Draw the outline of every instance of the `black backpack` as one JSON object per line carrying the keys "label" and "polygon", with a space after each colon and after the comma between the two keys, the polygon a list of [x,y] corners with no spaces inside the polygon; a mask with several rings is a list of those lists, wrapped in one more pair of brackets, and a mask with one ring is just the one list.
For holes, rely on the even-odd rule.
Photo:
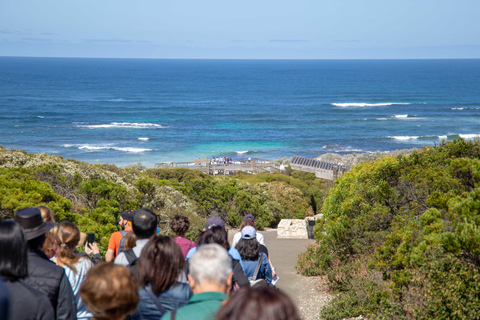
{"label": "black backpack", "polygon": [[123,252],[128,262],[127,268],[133,273],[136,278],[137,276],[137,274],[136,265],[138,261],[138,258],[133,251],[133,249],[126,249],[128,250],[124,250]]}

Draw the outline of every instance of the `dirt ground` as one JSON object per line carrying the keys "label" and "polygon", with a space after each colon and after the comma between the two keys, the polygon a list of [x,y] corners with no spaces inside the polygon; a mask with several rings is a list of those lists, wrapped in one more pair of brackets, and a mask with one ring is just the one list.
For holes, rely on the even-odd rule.
{"label": "dirt ground", "polygon": [[[277,230],[270,230],[260,232],[264,235],[265,243],[269,251],[270,257],[280,279],[277,283],[276,286],[289,295],[296,304],[301,315],[304,320],[320,320],[319,313],[321,309],[332,297],[325,291],[320,277],[305,277],[298,274],[295,268],[297,256],[306,250],[306,245],[310,243],[314,243],[314,240],[300,239],[277,239]],[[229,233],[231,238],[237,230],[233,230]]]}

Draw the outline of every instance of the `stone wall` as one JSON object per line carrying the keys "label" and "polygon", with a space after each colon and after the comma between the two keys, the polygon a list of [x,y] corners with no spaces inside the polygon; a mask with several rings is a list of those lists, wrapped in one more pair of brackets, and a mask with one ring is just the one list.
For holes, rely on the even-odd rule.
{"label": "stone wall", "polygon": [[280,238],[306,239],[308,239],[307,224],[306,220],[302,219],[282,219],[277,227],[277,237]]}

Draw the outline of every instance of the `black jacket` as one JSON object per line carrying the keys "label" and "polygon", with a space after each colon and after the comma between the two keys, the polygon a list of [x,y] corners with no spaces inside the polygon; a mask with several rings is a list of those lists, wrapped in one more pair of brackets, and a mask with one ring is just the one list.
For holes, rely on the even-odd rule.
{"label": "black jacket", "polygon": [[8,289],[9,295],[9,315],[8,320],[49,320],[54,318],[54,311],[47,296],[43,293],[28,286],[20,281],[14,281],[6,280],[5,283]]}
{"label": "black jacket", "polygon": [[67,277],[66,276],[63,268],[56,265],[52,262],[48,260],[47,256],[42,252],[31,248],[28,254],[28,270],[29,276],[23,280],[23,282],[33,288],[43,292],[47,295],[53,307],[55,314],[55,318],[58,320],[76,320],[76,304],[72,288]]}

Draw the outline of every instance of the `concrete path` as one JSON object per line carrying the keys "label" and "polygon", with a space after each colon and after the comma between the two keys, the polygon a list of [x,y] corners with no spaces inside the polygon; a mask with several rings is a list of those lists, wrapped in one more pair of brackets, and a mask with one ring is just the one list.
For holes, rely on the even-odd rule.
{"label": "concrete path", "polygon": [[[291,297],[296,304],[304,320],[318,320],[320,310],[328,301],[331,297],[323,290],[322,282],[320,277],[305,277],[298,274],[295,268],[297,261],[297,256],[306,250],[306,246],[311,243],[315,243],[315,240],[299,239],[277,239],[277,230],[270,230],[260,232],[264,235],[265,243],[269,251],[270,257],[280,279],[275,285]],[[239,230],[232,230],[231,236]]]}

